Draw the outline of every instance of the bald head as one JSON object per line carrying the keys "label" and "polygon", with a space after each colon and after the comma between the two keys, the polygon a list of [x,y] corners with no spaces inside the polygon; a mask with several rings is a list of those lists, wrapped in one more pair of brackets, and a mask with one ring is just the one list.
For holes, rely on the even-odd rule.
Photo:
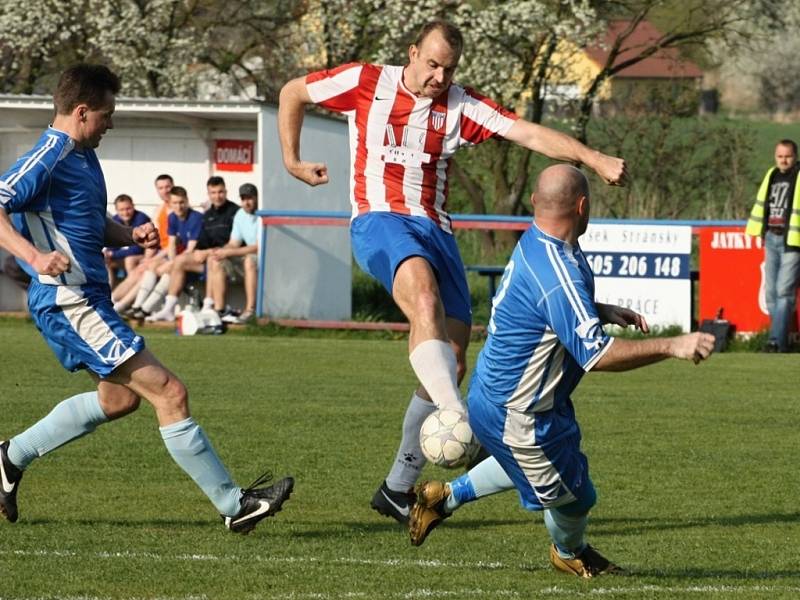
{"label": "bald head", "polygon": [[585,176],[579,169],[567,164],[558,164],[549,167],[542,171],[538,177],[534,194],[534,205],[537,216],[543,211],[554,217],[559,217],[574,212],[578,200],[582,197],[589,198],[588,182]]}

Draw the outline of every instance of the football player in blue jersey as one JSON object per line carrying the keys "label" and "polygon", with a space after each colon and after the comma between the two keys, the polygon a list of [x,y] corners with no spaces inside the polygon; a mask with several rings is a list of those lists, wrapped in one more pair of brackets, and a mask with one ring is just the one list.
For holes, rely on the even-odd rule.
{"label": "football player in blue jersey", "polygon": [[588,182],[582,172],[570,165],[554,165],[541,172],[532,199],[535,217],[533,225],[521,238],[510,259],[493,302],[488,339],[479,356],[468,394],[469,420],[475,434],[491,456],[452,482],[428,481],[417,485],[417,501],[411,513],[409,527],[412,544],[421,545],[430,531],[458,507],[477,498],[516,488],[524,509],[544,512],[545,525],[552,539],[550,562],[558,570],[585,578],[623,571],[585,541],[588,513],[596,501],[596,493],[588,472],[588,462],[580,447],[581,435],[570,396],[587,370],[624,371],[672,357],[700,362],[713,352],[714,336],[698,332],[667,338],[632,340],[609,337],[601,326],[606,323],[635,327],[646,333],[649,329],[644,317],[629,309],[594,302],[594,277],[577,241],[588,225],[590,207]]}
{"label": "football player in blue jersey", "polygon": [[183,383],[147,350],[143,341],[113,310],[102,250],[106,246],[138,245],[155,249],[159,243],[158,232],[151,222],[131,229],[112,220],[106,213],[107,195],[102,169],[94,150],[107,130],[113,128],[112,117],[120,84],[118,77],[103,65],[78,64],[63,72],[54,95],[55,118],[34,147],[0,177],[0,246],[22,261],[32,280],[27,300],[32,318],[63,366],[70,371],[85,369],[96,385],[96,390],[66,398],[32,427],[0,443],[0,510],[10,523],[18,519],[17,494],[24,470],[37,458],[96,429],[100,425],[136,411],[142,397],[154,406],[164,444],[177,464],[196,482],[220,513],[228,530],[247,534],[261,520],[276,513],[292,491],[293,479],[285,478],[267,487],[264,475],[245,490],[234,483],[205,434],[189,414],[187,391]]}

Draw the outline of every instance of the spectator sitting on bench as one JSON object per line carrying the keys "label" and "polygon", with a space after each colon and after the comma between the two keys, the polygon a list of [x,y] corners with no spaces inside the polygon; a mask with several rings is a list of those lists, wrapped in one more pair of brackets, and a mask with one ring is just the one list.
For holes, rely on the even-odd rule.
{"label": "spectator sitting on bench", "polygon": [[147,271],[143,274],[140,286],[128,316],[137,319],[145,319],[162,301],[169,288],[171,267],[178,256],[194,250],[202,227],[202,214],[190,208],[187,191],[183,187],[175,186],[170,190],[170,205],[171,211],[168,218],[168,234],[167,251],[152,261]]}
{"label": "spectator sitting on bench", "polygon": [[[144,249],[137,245],[119,247],[108,247],[103,250],[109,281],[109,285],[113,288],[117,286],[117,270],[124,269],[126,276],[132,274],[144,257]],[[116,222],[128,227],[134,228],[151,221],[149,217],[144,213],[135,209],[133,200],[128,194],[120,194],[115,198],[114,203],[116,214],[111,217]]]}
{"label": "spectator sitting on bench", "polygon": [[[259,219],[255,213],[258,207],[258,192],[256,186],[246,182],[239,189],[241,207],[235,215],[229,242],[223,247],[212,250],[208,263],[207,288],[214,301],[214,307],[221,315],[223,322],[234,323],[244,323],[255,317],[255,302],[257,282],[258,238],[260,227]],[[227,276],[243,275],[246,301],[244,310],[238,316],[229,310],[226,315]]]}
{"label": "spectator sitting on bench", "polygon": [[[147,321],[173,321],[178,298],[186,282],[186,273],[203,273],[208,259],[213,249],[223,247],[229,240],[235,214],[239,210],[239,206],[228,199],[224,179],[218,176],[212,176],[207,182],[208,199],[211,205],[203,215],[202,227],[195,250],[183,253],[170,262],[170,276],[168,292],[161,310],[147,317]],[[207,286],[203,308],[213,308],[213,300],[209,295]]]}
{"label": "spectator sitting on bench", "polygon": [[112,299],[115,311],[121,314],[126,313],[129,317],[131,312],[128,308],[135,299],[141,278],[145,271],[152,269],[158,261],[163,262],[168,242],[168,217],[171,212],[170,205],[170,197],[169,193],[174,184],[172,176],[165,174],[161,174],[156,177],[154,184],[159,200],[158,205],[153,215],[153,221],[159,233],[159,250],[149,250],[145,252],[144,259],[133,272],[128,272],[128,276],[112,291]]}

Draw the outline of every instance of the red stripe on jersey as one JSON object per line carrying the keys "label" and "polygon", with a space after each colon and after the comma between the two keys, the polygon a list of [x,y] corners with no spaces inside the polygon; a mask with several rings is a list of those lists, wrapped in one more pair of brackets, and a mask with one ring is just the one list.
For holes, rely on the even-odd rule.
{"label": "red stripe on jersey", "polygon": [[331,69],[308,73],[305,80],[306,84],[332,77],[350,68],[360,66],[363,64],[356,62],[353,62],[344,64]]}
{"label": "red stripe on jersey", "polygon": [[[387,130],[384,134],[384,146],[403,145],[403,139],[410,115],[415,103],[414,99],[403,91],[398,89],[387,124]],[[386,201],[389,205],[391,212],[402,214],[411,214],[407,206],[403,185],[405,173],[405,166],[394,163],[386,163],[384,171],[384,183],[386,191]],[[388,130],[390,126],[393,134],[390,138]]]}
{"label": "red stripe on jersey", "polygon": [[365,170],[367,159],[367,126],[370,107],[373,101],[375,91],[380,75],[382,67],[364,64],[362,70],[358,90],[355,122],[358,136],[353,167],[354,186],[353,193],[356,202],[359,215],[370,211],[366,190]]}
{"label": "red stripe on jersey", "polygon": [[[319,105],[328,110],[336,112],[345,112],[353,109],[357,101],[358,89],[354,88],[320,102]],[[330,69],[314,72],[307,74],[305,81],[306,85],[325,79],[331,78],[349,69],[361,67],[361,63],[353,62]]]}
{"label": "red stripe on jersey", "polygon": [[323,107],[346,113],[350,123],[351,177],[351,196],[354,214],[363,214],[372,210],[388,210],[402,214],[425,214],[446,231],[450,230],[445,211],[449,187],[450,157],[461,145],[479,143],[499,132],[505,134],[517,116],[477,93],[455,85],[433,100],[414,96],[402,85],[403,67],[352,63],[329,70],[310,74],[306,80],[311,97]]}
{"label": "red stripe on jersey", "polygon": [[[421,202],[426,214],[438,224],[442,221],[435,207],[438,178],[437,170],[438,160],[443,150],[444,136],[446,128],[448,93],[447,90],[432,101],[428,118],[428,131],[425,144],[425,152],[430,154],[433,158],[431,163],[423,167],[422,192]],[[446,189],[447,182],[445,181],[444,193],[446,202]],[[449,161],[448,168],[445,173],[445,178],[449,169]]]}
{"label": "red stripe on jersey", "polygon": [[[473,144],[478,144],[494,136],[495,132],[474,121],[462,113],[461,118],[461,137]],[[464,87],[467,95],[479,101],[492,110],[512,120],[516,120],[520,117],[514,113],[506,109],[487,97],[477,92],[473,88]]]}

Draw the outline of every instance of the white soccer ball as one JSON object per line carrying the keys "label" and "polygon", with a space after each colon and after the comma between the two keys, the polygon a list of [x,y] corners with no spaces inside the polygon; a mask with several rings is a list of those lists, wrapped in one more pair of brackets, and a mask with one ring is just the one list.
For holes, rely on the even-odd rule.
{"label": "white soccer ball", "polygon": [[456,468],[466,464],[478,453],[479,445],[464,414],[455,410],[443,409],[434,412],[426,418],[421,427],[420,434],[420,443],[423,454],[430,462],[438,466],[448,468]]}

